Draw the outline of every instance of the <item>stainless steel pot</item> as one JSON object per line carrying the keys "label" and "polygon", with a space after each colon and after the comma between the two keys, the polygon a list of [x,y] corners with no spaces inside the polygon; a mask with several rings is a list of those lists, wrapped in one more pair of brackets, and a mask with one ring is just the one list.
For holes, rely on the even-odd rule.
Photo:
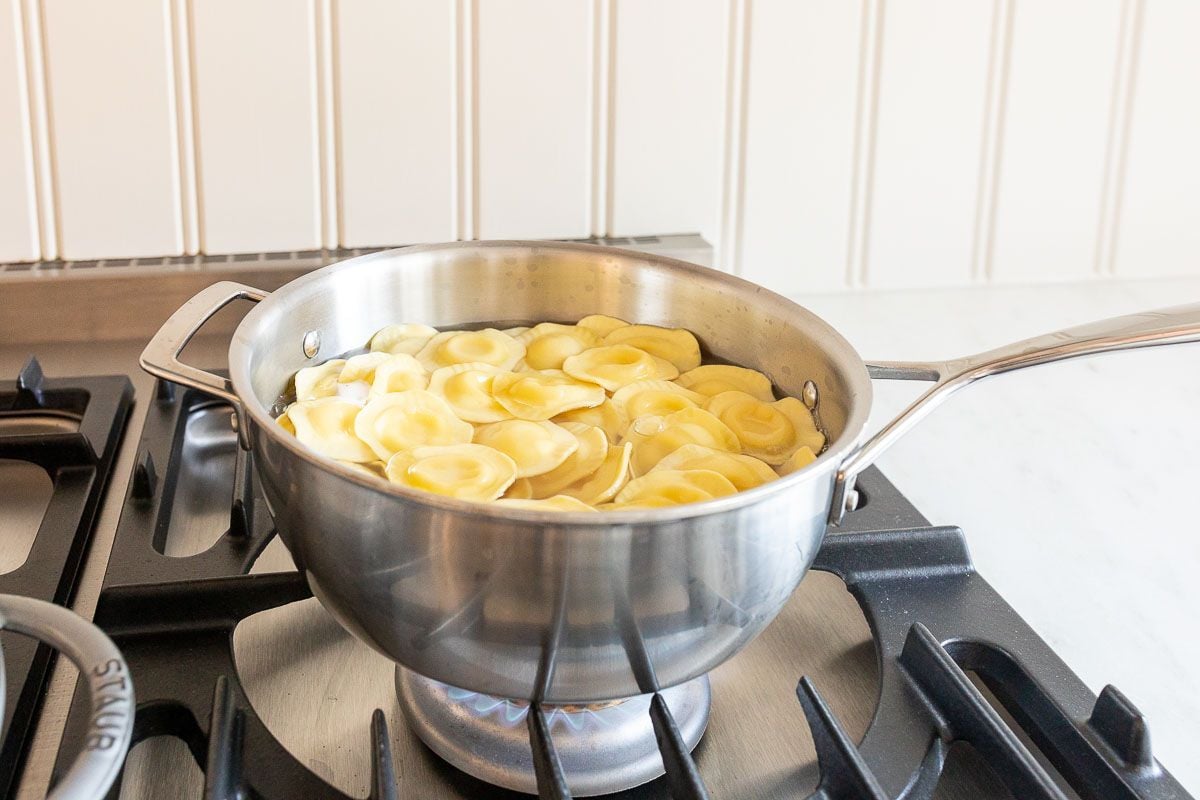
{"label": "stainless steel pot", "polygon": [[[481,242],[415,247],[363,256],[320,269],[270,294],[236,284],[221,282],[198,294],[169,319],[143,352],[142,366],[156,376],[212,392],[233,404],[244,446],[250,449],[280,534],[318,597],[343,625],[373,647],[414,671],[455,686],[505,697],[564,703],[613,699],[671,686],[705,673],[739,651],[773,619],[810,566],[829,524],[855,504],[854,478],[896,438],[945,397],[976,379],[1021,367],[1103,351],[1200,339],[1200,305],[1139,315],[1049,335],[970,358],[941,363],[865,363],[834,329],[800,306],[747,281],[680,261],[588,245],[521,242]],[[765,371],[784,392],[814,401],[830,444],[812,466],[747,492],[696,505],[598,515],[502,509],[413,491],[356,472],[314,454],[273,422],[270,411],[295,371],[359,347],[383,325],[405,320],[445,327],[547,320],[573,321],[593,312],[690,329],[721,358]],[[180,350],[211,315],[238,297],[260,301],[232,335],[229,380],[179,362]],[[871,377],[935,381],[933,388],[881,432],[862,441],[871,402]]]}

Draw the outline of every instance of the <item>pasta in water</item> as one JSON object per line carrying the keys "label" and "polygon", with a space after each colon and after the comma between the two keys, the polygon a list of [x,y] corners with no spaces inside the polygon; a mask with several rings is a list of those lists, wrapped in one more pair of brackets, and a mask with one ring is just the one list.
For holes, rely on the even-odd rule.
{"label": "pasta in water", "polygon": [[368,345],[368,349],[373,352],[384,352],[392,354],[405,354],[414,355],[421,350],[430,339],[438,333],[437,329],[421,324],[389,325],[376,333],[371,339]]}
{"label": "pasta in water", "polygon": [[429,377],[424,367],[410,354],[395,354],[375,368],[370,390],[370,394],[374,395],[428,388]]}
{"label": "pasta in water", "polygon": [[702,469],[685,470],[661,470],[630,481],[616,496],[616,503],[627,507],[634,506],[657,507],[704,501],[736,493],[737,489],[727,478],[714,471]]}
{"label": "pasta in water", "polygon": [[672,379],[678,375],[678,370],[669,362],[630,345],[619,344],[594,348],[564,359],[562,371],[582,381],[597,384],[610,393],[624,386],[637,381],[652,379]]}
{"label": "pasta in water", "polygon": [[503,499],[512,499],[525,500],[533,498],[532,489],[529,478],[518,478],[510,485],[503,495]]}
{"label": "pasta in water", "polygon": [[600,428],[580,423],[565,423],[560,426],[575,437],[578,447],[561,464],[548,472],[529,478],[531,496],[535,498],[545,498],[555,495],[575,482],[588,478],[598,470],[608,453],[608,438]]}
{"label": "pasta in water", "polygon": [[397,453],[425,446],[460,444],[470,443],[474,430],[470,424],[459,419],[444,400],[424,389],[382,395],[370,401],[358,412],[354,422],[354,434],[383,460],[387,460]]}
{"label": "pasta in water", "polygon": [[474,442],[490,447],[508,456],[516,463],[517,477],[526,478],[547,473],[561,465],[579,446],[578,440],[567,430],[551,422],[513,419],[481,426],[475,432]]}
{"label": "pasta in water", "polygon": [[682,373],[677,380],[677,384],[701,395],[711,397],[726,391],[743,391],[761,400],[769,402],[775,399],[770,380],[760,372],[742,367],[727,365],[705,365]]}
{"label": "pasta in water", "polygon": [[799,400],[788,398],[768,403],[741,391],[729,391],[716,395],[708,401],[707,410],[723,422],[735,433],[743,451],[770,464],[782,464],[802,445],[818,451],[824,444],[824,437],[816,427],[811,414]]}
{"label": "pasta in water", "polygon": [[669,362],[680,372],[690,370],[700,366],[701,358],[699,343],[692,333],[684,329],[674,329],[648,325],[628,325],[619,327],[610,332],[604,339],[605,345],[630,345]]}
{"label": "pasta in water", "polygon": [[496,367],[482,363],[464,363],[438,369],[430,376],[429,390],[445,399],[460,419],[474,423],[494,422],[512,418],[512,414],[499,404],[493,395],[493,382],[497,375],[506,374]]}
{"label": "pasta in water", "polygon": [[417,359],[430,371],[456,364],[480,362],[506,370],[511,369],[525,354],[525,347],[520,341],[498,330],[488,328],[477,331],[452,331],[435,334],[417,354]]}
{"label": "pasta in water", "polygon": [[752,456],[724,451],[698,444],[687,444],[677,449],[659,461],[649,472],[653,473],[664,469],[679,470],[704,469],[719,473],[730,481],[739,492],[744,491],[773,480],[778,477],[773,469],[763,461]]}
{"label": "pasta in water", "polygon": [[817,456],[811,448],[807,446],[801,446],[782,465],[778,467],[778,473],[782,476],[788,475],[801,469],[816,460]]}
{"label": "pasta in water", "polygon": [[609,446],[604,459],[596,470],[590,476],[581,479],[559,491],[565,494],[591,504],[596,505],[610,501],[629,480],[629,467],[632,451],[632,444],[626,443],[619,446]]}
{"label": "pasta in water", "polygon": [[360,408],[356,404],[334,397],[326,397],[314,400],[302,401],[293,404],[288,410],[287,418],[295,431],[296,438],[310,448],[323,455],[343,461],[366,462],[377,460],[377,456],[373,449],[356,434],[355,428]]}
{"label": "pasta in water", "polygon": [[593,331],[577,326],[560,325],[553,323],[542,323],[517,336],[526,346],[525,363],[528,368],[535,370],[561,369],[564,360],[599,344],[601,338]]}
{"label": "pasta in water", "polygon": [[367,479],[503,508],[556,512],[583,512],[661,508],[710,500],[749,490],[803,469],[816,460],[827,442],[810,409],[796,398],[777,395],[769,377],[755,370],[728,364],[703,364],[700,341],[687,329],[640,324],[597,313],[570,324],[547,322],[500,329],[442,331],[417,323],[389,325],[372,336],[365,349],[298,370],[291,384],[295,399],[277,417],[278,426],[309,448]]}
{"label": "pasta in water", "polygon": [[294,377],[296,401],[305,401],[334,396],[337,392],[338,378],[342,369],[347,362],[341,359],[335,359],[318,366],[302,369]]}
{"label": "pasta in water", "polygon": [[632,423],[627,431],[627,438],[634,446],[631,466],[634,477],[644,475],[660,461],[684,445],[697,444],[729,452],[739,452],[738,438],[734,432],[713,414],[698,408],[687,408],[662,417],[647,416],[639,418]]}
{"label": "pasta in water", "polygon": [[377,367],[393,357],[386,353],[368,353],[348,359],[337,377],[336,392],[337,396],[361,404],[365,403],[370,394]]}
{"label": "pasta in water", "polygon": [[522,419],[541,421],[567,411],[599,405],[606,399],[603,389],[597,385],[578,380],[558,370],[546,370],[538,372],[508,373],[495,377],[492,386],[492,397],[513,416]]}
{"label": "pasta in water", "polygon": [[380,352],[371,352],[365,354],[354,356],[346,360],[337,377],[338,384],[347,384],[361,381],[369,384],[373,381],[378,367],[392,359],[392,354]]}
{"label": "pasta in water", "polygon": [[588,408],[581,408],[559,414],[551,418],[554,422],[562,423],[569,422],[578,422],[597,427],[603,430],[610,441],[615,441],[621,437],[628,421],[616,408],[611,399],[606,399],[598,405]]}
{"label": "pasta in water", "polygon": [[636,419],[643,416],[663,416],[683,409],[700,407],[708,399],[704,396],[691,391],[670,381],[658,380],[646,380],[626,385],[614,393],[611,401],[618,411],[627,419]]}
{"label": "pasta in water", "polygon": [[398,453],[388,460],[385,469],[386,477],[393,482],[414,488],[461,499],[489,501],[498,499],[516,478],[516,465],[509,457],[491,448],[474,444],[461,444],[449,446],[420,447],[408,452]]}
{"label": "pasta in water", "polygon": [[631,324],[623,320],[610,316],[595,314],[597,315],[589,315],[579,320],[576,324],[577,327],[589,330],[601,337],[606,336],[617,328],[625,327]]}

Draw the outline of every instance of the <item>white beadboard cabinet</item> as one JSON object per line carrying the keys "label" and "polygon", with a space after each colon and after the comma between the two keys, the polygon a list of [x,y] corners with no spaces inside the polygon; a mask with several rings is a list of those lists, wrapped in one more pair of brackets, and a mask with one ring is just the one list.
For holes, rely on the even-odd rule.
{"label": "white beadboard cabinet", "polygon": [[322,246],[321,153],[323,127],[319,119],[318,0],[204,0],[189,5],[200,246],[204,252],[240,252],[314,248]]}
{"label": "white beadboard cabinet", "polygon": [[109,256],[175,255],[183,251],[179,157],[170,7],[163,2],[79,3],[74,0],[43,0],[40,10],[50,138],[50,149],[60,258],[85,259]]}
{"label": "white beadboard cabinet", "polygon": [[1055,0],[1051,2],[1013,1],[1005,115],[1000,133],[1002,144],[996,186],[994,243],[989,270],[997,280],[1039,280],[1080,278],[1096,274],[1106,161],[1114,137],[1114,91],[1118,82],[1122,0]]}
{"label": "white beadboard cabinet", "polygon": [[0,221],[0,257],[12,260],[34,260],[40,256],[37,191],[35,179],[26,58],[24,50],[24,18],[20,0],[5,0],[0,6]]}
{"label": "white beadboard cabinet", "polygon": [[464,4],[469,9],[472,52],[465,75],[464,93],[473,105],[463,124],[470,123],[467,141],[474,154],[473,199],[473,224],[459,232],[462,238],[576,238],[589,235],[590,124],[590,27],[592,20],[587,4],[557,0],[522,0],[511,2],[470,1]]}
{"label": "white beadboard cabinet", "polygon": [[716,266],[785,292],[1200,274],[1200,6],[1190,0],[114,0],[0,0],[0,262],[362,247],[472,238],[567,238],[699,232],[713,244]]}
{"label": "white beadboard cabinet", "polygon": [[725,122],[728,72],[729,2],[714,0],[611,0],[614,19],[610,31],[612,116],[610,185],[611,211],[607,232],[625,236],[698,231],[718,246]]}
{"label": "white beadboard cabinet", "polygon": [[456,20],[455,5],[444,0],[356,0],[338,3],[335,23],[337,147],[340,244],[351,248],[378,244],[452,240],[458,237],[455,212]]}
{"label": "white beadboard cabinet", "polygon": [[1147,4],[1140,21],[1141,39],[1132,88],[1132,113],[1127,121],[1127,166],[1118,195],[1120,224],[1115,233],[1112,270],[1124,276],[1194,273],[1200,268],[1200,94],[1200,49],[1197,45],[1197,33],[1200,29],[1200,4],[1192,0],[1159,0]]}
{"label": "white beadboard cabinet", "polygon": [[868,174],[862,249],[856,267],[859,284],[889,287],[950,284],[968,280],[971,276],[989,60],[991,10],[986,3],[955,0],[909,0],[902,2],[877,4],[875,80],[870,90],[876,94],[872,141],[863,161]]}

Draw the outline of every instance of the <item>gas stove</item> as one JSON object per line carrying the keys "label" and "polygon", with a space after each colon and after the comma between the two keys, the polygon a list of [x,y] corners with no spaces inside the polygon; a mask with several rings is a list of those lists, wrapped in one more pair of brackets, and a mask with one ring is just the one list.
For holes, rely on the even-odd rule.
{"label": "gas stove", "polygon": [[[124,376],[91,377],[66,380],[46,379],[36,359],[30,359],[13,382],[0,389],[0,531],[4,543],[0,595],[17,595],[68,607],[74,598],[80,572],[89,551],[95,520],[132,402],[133,388]],[[6,630],[0,638],[4,658],[0,678],[3,706],[0,751],[0,796],[11,796],[23,767],[56,653],[49,645]]]}
{"label": "gas stove", "polygon": [[[1131,702],[1112,686],[1095,696],[974,570],[960,529],[933,526],[876,470],[859,483],[865,501],[826,542],[813,569],[777,620],[750,647],[703,679],[623,702],[573,707],[539,706],[466,692],[407,672],[348,635],[315,600],[273,530],[247,456],[238,448],[229,407],[203,393],[142,379],[145,426],[126,466],[131,472],[95,607],[94,621],[122,649],[139,701],[132,748],[121,780],[120,797],[397,798],[520,797],[497,783],[553,799],[602,793],[621,798],[781,797],[880,798],[1186,798],[1183,788],[1153,759],[1146,722]],[[122,378],[41,381],[34,366],[0,400],[8,427],[3,457],[39,461],[48,450],[14,422],[18,415],[53,416],[41,387],[92,398],[79,428],[105,434],[98,462],[108,465],[130,401]],[[33,765],[31,731],[45,690],[44,670],[9,708],[28,724],[8,727],[1,797],[17,797],[15,785]],[[81,746],[90,711],[83,691],[75,691],[51,771],[61,775]],[[60,522],[47,516],[41,528],[62,524],[62,539],[86,542],[92,518],[87,513]],[[29,491],[23,482],[7,481],[0,495],[7,511]],[[69,560],[46,571],[61,586],[79,567]],[[46,598],[69,603],[69,589]],[[31,592],[11,582],[0,591]],[[10,680],[16,674],[7,637]]]}

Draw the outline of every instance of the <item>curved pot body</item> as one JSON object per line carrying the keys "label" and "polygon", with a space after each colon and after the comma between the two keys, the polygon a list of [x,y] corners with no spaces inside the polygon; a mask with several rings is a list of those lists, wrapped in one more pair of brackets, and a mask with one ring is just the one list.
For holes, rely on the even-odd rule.
{"label": "curved pot body", "polygon": [[[824,536],[836,471],[862,432],[870,401],[870,382],[862,360],[835,330],[796,304],[740,279],[682,262],[587,245],[495,242],[418,247],[379,253],[336,264],[296,280],[265,298],[237,328],[229,352],[231,387],[243,407],[242,423],[279,532],[323,604],[353,633],[411,670],[455,686],[506,697],[562,703],[618,698],[676,684],[707,672],[740,650],[773,619],[808,569]],[[272,411],[294,371],[360,347],[385,324],[413,321],[449,328],[549,320],[570,321],[595,313],[691,329],[706,348],[726,361],[762,370],[788,395],[803,396],[807,380],[817,389],[819,419],[830,440],[827,449],[811,467],[754,490],[705,503],[673,508],[596,514],[519,511],[457,501],[399,487],[314,455],[272,421]]]}

